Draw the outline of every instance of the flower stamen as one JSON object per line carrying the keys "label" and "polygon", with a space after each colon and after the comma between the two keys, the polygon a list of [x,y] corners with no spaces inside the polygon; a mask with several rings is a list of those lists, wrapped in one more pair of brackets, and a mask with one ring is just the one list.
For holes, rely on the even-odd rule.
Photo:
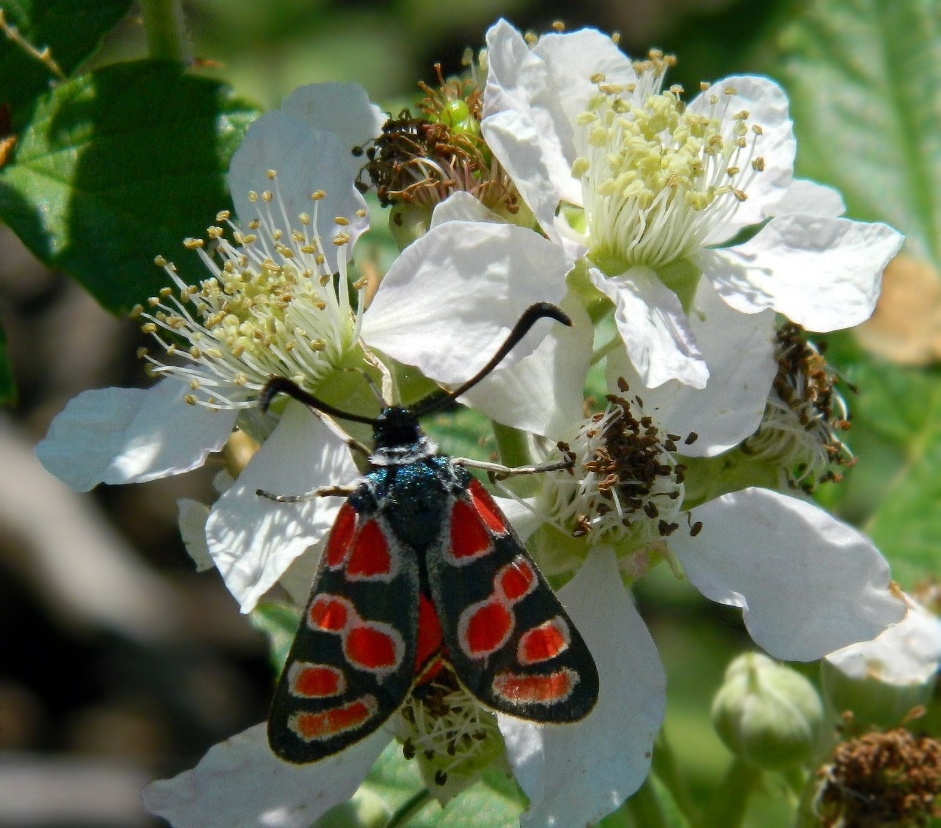
{"label": "flower stamen", "polygon": [[743,450],[750,454],[774,460],[785,470],[790,484],[809,491],[824,482],[843,480],[843,469],[855,466],[855,456],[839,435],[850,428],[849,410],[837,387],[841,379],[826,361],[823,348],[808,340],[802,327],[788,322],[777,332],[776,353],[778,369],[766,407],[762,423],[757,432],[743,443]]}
{"label": "flower stamen", "polygon": [[[151,374],[173,376],[190,383],[192,403],[214,408],[246,408],[254,405],[254,398],[271,375],[288,377],[313,392],[320,380],[339,365],[358,339],[363,291],[356,288],[355,307],[349,294],[345,257],[339,257],[339,277],[329,272],[316,229],[321,190],[312,194],[314,220],[304,212],[291,222],[280,192],[275,171],[267,171],[274,189],[250,194],[250,201],[259,208],[259,215],[246,224],[253,233],[243,233],[225,210],[216,216],[221,225],[207,228],[207,239],[186,239],[184,246],[197,252],[211,277],[193,286],[181,280],[175,265],[159,255],[154,261],[171,279],[179,294],[168,287],[148,301],[148,311],[135,309],[144,322],[140,327],[182,364],[168,364],[150,354],[143,354]],[[332,242],[344,244],[350,239],[342,230]],[[338,228],[348,225],[346,217],[336,218]],[[285,235],[281,226],[293,228]],[[231,242],[226,236],[225,226],[231,233]]]}

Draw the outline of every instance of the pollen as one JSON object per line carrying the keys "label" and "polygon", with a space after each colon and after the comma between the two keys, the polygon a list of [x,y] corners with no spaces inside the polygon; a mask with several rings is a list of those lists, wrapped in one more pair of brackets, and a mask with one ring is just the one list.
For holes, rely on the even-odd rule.
{"label": "pollen", "polygon": [[[148,301],[149,311],[138,310],[144,332],[155,337],[166,356],[143,355],[154,374],[175,377],[187,383],[192,391],[186,401],[211,408],[244,408],[253,406],[258,393],[271,375],[297,377],[312,393],[321,379],[338,366],[350,350],[356,347],[362,307],[363,289],[349,290],[345,256],[338,256],[340,280],[333,280],[317,230],[318,203],[327,195],[321,190],[312,194],[313,210],[299,215],[286,230],[283,225],[288,220],[275,170],[268,172],[271,189],[248,197],[258,213],[243,225],[253,231],[243,234],[225,210],[215,216],[221,224],[206,231],[213,244],[194,238],[183,240],[184,247],[197,253],[208,273],[208,279],[188,285],[162,255],[155,258],[172,283]],[[339,228],[349,226],[350,220],[340,215],[332,219]],[[346,245],[352,237],[343,230],[334,241]]]}
{"label": "pollen", "polygon": [[431,679],[417,686],[402,709],[400,731],[403,737],[403,754],[418,761],[424,777],[434,783],[433,788],[444,786],[453,777],[471,779],[503,752],[504,748],[494,715],[478,703],[458,682],[449,664],[442,662],[442,666]]}
{"label": "pollen", "polygon": [[575,122],[581,127],[575,139],[579,154],[572,166],[572,176],[581,181],[592,255],[601,260],[613,258],[624,268],[640,263],[655,267],[680,259],[702,245],[711,227],[728,219],[746,197],[752,178],[764,169],[764,162],[755,152],[762,131],[745,110],[732,111],[736,94],[730,87],[710,97],[708,105],[691,112],[681,98],[682,88],[675,85],[663,90],[664,75],[676,62],[674,57],[653,49],[646,60],[634,64],[638,82],[625,86],[608,83],[602,74],[590,77],[597,90]]}
{"label": "pollen", "polygon": [[[651,416],[644,413],[642,400],[639,396],[626,397],[627,385],[621,381],[622,394],[608,394],[606,409],[584,420],[571,440],[558,445],[558,459],[568,461],[570,467],[564,471],[548,473],[543,496],[548,503],[547,513],[572,537],[586,537],[589,543],[614,543],[620,549],[643,550],[653,545],[661,546],[664,539],[688,523],[682,511],[685,468],[675,455],[680,436],[663,433]],[[629,578],[640,577],[652,561],[641,555],[621,562],[622,573]]]}

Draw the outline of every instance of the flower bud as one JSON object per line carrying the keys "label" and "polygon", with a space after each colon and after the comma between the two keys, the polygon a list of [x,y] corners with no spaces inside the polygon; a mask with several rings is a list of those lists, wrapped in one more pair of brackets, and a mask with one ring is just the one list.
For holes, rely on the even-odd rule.
{"label": "flower bud", "polygon": [[822,703],[813,685],[799,673],[760,654],[749,653],[738,657],[727,668],[724,684],[717,693],[712,706],[713,724],[726,746],[744,762],[764,770],[784,770],[810,760],[817,745],[823,718]]}
{"label": "flower bud", "polygon": [[928,703],[932,695],[941,656],[941,620],[906,596],[909,608],[906,617],[872,640],[847,646],[827,656],[821,663],[822,688],[826,699],[837,712],[852,711],[856,722],[863,726],[890,728],[901,724],[913,709]]}

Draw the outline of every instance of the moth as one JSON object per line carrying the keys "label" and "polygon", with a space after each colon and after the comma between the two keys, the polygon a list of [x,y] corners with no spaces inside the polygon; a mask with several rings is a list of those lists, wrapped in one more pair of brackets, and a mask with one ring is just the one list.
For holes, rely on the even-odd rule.
{"label": "moth", "polygon": [[[374,440],[367,473],[348,491],[333,486],[310,495],[347,495],[327,539],[312,590],[272,701],[267,736],[273,753],[291,763],[311,763],[332,755],[373,733],[401,708],[407,698],[447,664],[462,686],[486,708],[521,719],[548,724],[571,723],[586,717],[598,699],[599,681],[595,663],[581,635],[493,498],[462,462],[438,453],[419,425],[419,418],[452,402],[491,372],[539,319],[547,317],[571,325],[566,314],[551,304],[539,303],[525,311],[500,349],[479,373],[455,390],[434,395],[410,408],[389,405],[375,419],[344,412],[314,397],[286,378],[271,378],[259,398],[264,411],[277,394],[284,394],[328,416],[372,425]],[[280,497],[259,491],[277,500],[295,501],[308,496]]]}

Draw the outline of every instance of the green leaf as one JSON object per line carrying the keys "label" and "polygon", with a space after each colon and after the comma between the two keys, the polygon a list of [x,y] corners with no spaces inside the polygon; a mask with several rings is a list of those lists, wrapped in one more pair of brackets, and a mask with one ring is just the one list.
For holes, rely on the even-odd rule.
{"label": "green leaf", "polygon": [[2,327],[0,327],[0,403],[8,403],[15,402],[16,398],[16,389],[8,356],[6,335]]}
{"label": "green leaf", "polygon": [[301,613],[297,608],[285,604],[273,603],[259,604],[249,617],[253,626],[268,638],[270,653],[270,660],[279,675],[287,659],[288,654],[299,625]]}
{"label": "green leaf", "polygon": [[782,35],[783,61],[778,72],[790,94],[798,142],[798,173],[838,187],[846,200],[849,214],[858,219],[886,221],[908,235],[908,252],[941,265],[941,50],[941,6],[934,0],[810,0],[804,13]]}
{"label": "green leaf", "polygon": [[[102,37],[124,17],[131,5],[131,0],[7,0],[2,7],[7,24],[16,28],[21,38],[36,50],[49,49],[50,57],[66,77],[96,50]],[[34,101],[49,89],[51,83],[59,80],[52,69],[22,45],[5,37],[0,40],[0,103],[10,106],[15,130],[19,130],[29,119]]]}
{"label": "green leaf", "polygon": [[858,455],[858,464],[849,471],[843,484],[822,488],[817,498],[845,519],[864,528],[893,565],[893,576],[906,588],[937,571],[937,538],[941,536],[941,511],[937,507],[941,493],[941,462],[941,386],[937,372],[903,367],[865,357],[851,336],[845,334],[829,337],[828,358],[860,391],[846,396],[852,412],[852,429],[846,434],[850,445]]}
{"label": "green leaf", "polygon": [[[225,190],[225,174],[231,156],[257,112],[220,83],[184,73],[175,63],[143,61],[110,66],[57,87],[40,100],[33,121],[20,137],[13,162],[0,171],[0,216],[41,261],[74,277],[107,309],[119,313],[155,294],[167,283],[166,275],[153,262],[157,253],[173,260],[185,237],[201,235],[219,211],[231,204]],[[181,269],[184,274],[191,263],[193,281],[206,275],[193,253],[188,253]]]}
{"label": "green leaf", "polygon": [[[941,38],[941,7],[933,0],[902,0],[888,4],[878,0],[813,0],[781,37],[784,56],[779,73],[790,94],[798,141],[798,173],[839,187],[846,200],[849,214],[858,219],[888,221],[907,235],[907,254],[932,262],[936,268],[941,264],[941,54],[936,47]],[[863,524],[893,565],[894,575],[905,587],[937,570],[936,541],[941,535],[941,514],[936,506],[941,490],[938,459],[941,455],[941,394],[936,374],[870,361],[857,351],[850,355],[848,373],[863,391],[850,401],[855,415],[849,443],[860,453],[860,465],[850,473],[841,493],[824,492],[823,500],[837,505],[843,517]]]}
{"label": "green leaf", "polygon": [[930,383],[926,381],[920,385],[924,392],[914,397],[920,406],[921,426],[906,444],[901,464],[892,476],[882,481],[886,493],[868,522],[864,527],[892,564],[894,578],[906,588],[911,588],[915,582],[935,576],[938,570],[938,540],[941,536],[941,474],[941,386],[935,381]]}

